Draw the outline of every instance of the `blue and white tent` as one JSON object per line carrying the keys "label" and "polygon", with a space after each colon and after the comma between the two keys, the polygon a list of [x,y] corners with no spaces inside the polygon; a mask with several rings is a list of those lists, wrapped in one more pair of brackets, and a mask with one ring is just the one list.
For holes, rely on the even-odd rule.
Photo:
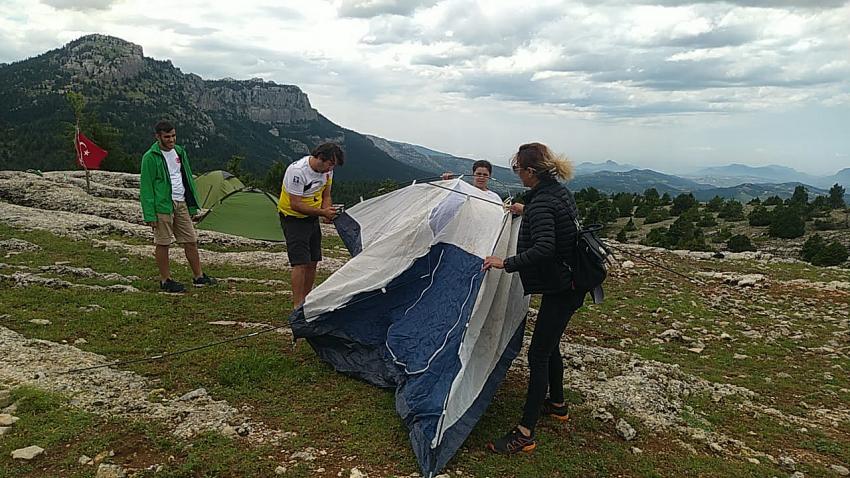
{"label": "blue and white tent", "polygon": [[497,270],[481,271],[483,260],[487,255],[513,256],[520,222],[477,188],[458,179],[412,185],[360,203],[348,210],[334,222],[353,258],[309,294],[305,302],[290,318],[295,338],[306,338],[318,355],[337,370],[381,387],[396,389],[396,410],[408,427],[411,443],[425,477],[435,476],[458,450],[486,409],[522,344],[524,319],[529,305],[517,275]]}

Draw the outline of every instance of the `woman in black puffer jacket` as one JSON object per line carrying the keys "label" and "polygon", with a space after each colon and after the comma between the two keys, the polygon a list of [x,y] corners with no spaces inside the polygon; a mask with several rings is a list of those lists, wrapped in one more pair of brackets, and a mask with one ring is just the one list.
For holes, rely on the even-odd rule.
{"label": "woman in black puffer jacket", "polygon": [[568,416],[563,387],[563,365],[559,347],[560,340],[573,313],[583,304],[584,294],[572,290],[570,268],[573,264],[575,255],[577,206],[572,195],[557,179],[570,179],[573,167],[569,161],[552,153],[547,146],[539,143],[521,145],[512,162],[512,168],[526,186],[531,188],[525,206],[513,205],[512,211],[523,215],[519,233],[516,255],[505,259],[493,256],[485,258],[484,268],[503,268],[507,272],[518,271],[526,294],[543,294],[528,353],[530,374],[526,401],[520,424],[504,436],[488,444],[491,450],[498,453],[510,454],[522,451],[531,452],[536,446],[534,430],[541,413],[566,422]]}

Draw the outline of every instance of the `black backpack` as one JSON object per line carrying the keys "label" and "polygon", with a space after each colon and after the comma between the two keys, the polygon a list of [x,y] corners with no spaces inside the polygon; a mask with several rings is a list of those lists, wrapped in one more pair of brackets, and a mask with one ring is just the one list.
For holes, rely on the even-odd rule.
{"label": "black backpack", "polygon": [[601,286],[607,277],[607,269],[610,262],[611,251],[596,234],[604,227],[599,224],[593,224],[583,228],[578,219],[570,214],[570,208],[562,198],[567,213],[575,223],[576,229],[575,255],[573,264],[569,265],[572,275],[571,285],[573,290],[584,293],[590,293],[595,303],[601,303],[605,297]]}
{"label": "black backpack", "polygon": [[603,226],[598,224],[594,224],[583,228],[574,217],[577,229],[575,249],[575,261],[573,267],[573,277],[572,281],[573,289],[582,292],[591,293],[595,303],[599,303],[604,297],[601,287],[607,276],[607,267],[610,262],[610,251],[596,233],[601,230]]}

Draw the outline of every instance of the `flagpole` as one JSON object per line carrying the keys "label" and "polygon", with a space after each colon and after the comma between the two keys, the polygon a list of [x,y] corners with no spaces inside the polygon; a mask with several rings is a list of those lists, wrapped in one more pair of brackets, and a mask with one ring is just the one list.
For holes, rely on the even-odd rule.
{"label": "flagpole", "polygon": [[85,169],[86,189],[87,193],[90,194],[90,170],[86,167],[85,162],[82,157],[82,153],[79,146],[80,142],[79,137],[79,118],[77,118],[75,134],[74,140],[75,142],[75,150],[77,153],[77,162]]}

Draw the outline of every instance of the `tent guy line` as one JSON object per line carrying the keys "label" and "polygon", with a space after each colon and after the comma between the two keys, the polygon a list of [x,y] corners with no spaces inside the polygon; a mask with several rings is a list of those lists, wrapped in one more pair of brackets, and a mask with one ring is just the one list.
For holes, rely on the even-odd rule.
{"label": "tent guy line", "polygon": [[652,266],[668,272],[685,279],[686,280],[697,285],[705,287],[707,284],[699,279],[681,273],[656,262],[650,260],[640,255],[612,245],[608,242],[604,242],[605,246],[631,257],[639,259]]}
{"label": "tent guy line", "polygon": [[164,359],[207,348],[257,336],[283,328],[289,328],[288,324],[271,327],[247,334],[205,344],[190,348],[171,352],[167,352],[152,356],[143,358],[112,362],[105,364],[67,370],[59,374],[68,374],[98,369],[102,368],[119,366],[145,362],[150,362]]}

